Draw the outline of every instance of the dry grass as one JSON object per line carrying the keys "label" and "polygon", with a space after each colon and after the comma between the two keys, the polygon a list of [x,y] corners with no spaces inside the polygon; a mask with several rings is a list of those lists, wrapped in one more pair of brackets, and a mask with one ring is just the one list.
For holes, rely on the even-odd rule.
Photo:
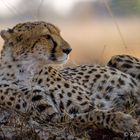
{"label": "dry grass", "polygon": [[[53,139],[57,140],[61,140],[58,138],[63,136],[65,139],[65,135],[68,134],[73,135],[79,137],[83,140],[90,140],[88,139],[95,140],[99,140],[97,139],[104,140],[118,140],[122,138],[122,135],[115,134],[115,133],[109,130],[105,129],[98,129],[94,130],[90,128],[82,129],[81,127],[79,128],[74,127],[72,121],[66,113],[66,118],[67,120],[62,123],[44,123],[41,125],[36,125],[36,123],[33,125],[29,124],[27,117],[27,115],[29,119],[29,114],[24,115],[8,109],[2,108],[0,106],[0,116],[1,114],[1,113],[6,112],[10,113],[10,115],[6,120],[5,118],[5,123],[1,124],[0,125],[0,140],[42,140],[43,137],[48,138],[49,135],[49,140],[53,140]],[[57,136],[57,139],[54,138]]]}

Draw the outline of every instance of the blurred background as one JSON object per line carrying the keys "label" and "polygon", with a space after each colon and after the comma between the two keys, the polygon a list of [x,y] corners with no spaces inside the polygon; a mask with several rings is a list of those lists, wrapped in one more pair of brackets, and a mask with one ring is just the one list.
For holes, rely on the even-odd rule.
{"label": "blurred background", "polygon": [[[43,20],[47,22],[50,22],[56,25],[61,29],[61,33],[64,39],[67,40],[73,49],[71,54],[69,63],[75,64],[94,63],[105,63],[109,60],[112,55],[119,54],[129,54],[140,58],[140,0],[0,0],[0,30],[14,26],[15,24],[28,21]],[[0,45],[2,49],[3,42],[0,37]]]}

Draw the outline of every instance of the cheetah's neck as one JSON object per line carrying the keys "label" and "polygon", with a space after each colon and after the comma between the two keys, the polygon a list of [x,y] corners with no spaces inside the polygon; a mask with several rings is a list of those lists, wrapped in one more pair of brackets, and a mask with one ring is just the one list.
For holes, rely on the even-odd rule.
{"label": "cheetah's neck", "polygon": [[[44,64],[44,62],[39,62],[32,59],[30,60],[25,61],[21,61],[9,60],[11,59],[7,60],[7,59],[5,60],[1,59],[1,71],[4,71],[5,73],[5,74],[10,72],[11,70],[13,75],[14,73],[15,77],[11,77],[10,80],[10,81],[8,80],[10,79],[6,79],[10,82],[11,81],[13,82],[14,81],[18,81],[22,84],[27,84],[28,86],[31,79],[32,79],[39,67],[43,66]],[[1,78],[2,79],[3,79],[2,75]]]}

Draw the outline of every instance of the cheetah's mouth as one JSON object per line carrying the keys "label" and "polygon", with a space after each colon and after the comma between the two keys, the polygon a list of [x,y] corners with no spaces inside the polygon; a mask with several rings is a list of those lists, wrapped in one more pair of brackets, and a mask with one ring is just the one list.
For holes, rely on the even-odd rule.
{"label": "cheetah's mouth", "polygon": [[68,59],[67,59],[60,61],[56,61],[57,64],[63,64],[67,63]]}
{"label": "cheetah's mouth", "polygon": [[54,58],[56,59],[50,57],[48,63],[53,64],[63,64],[67,63],[68,59],[69,59],[69,55],[66,56],[58,58]]}
{"label": "cheetah's mouth", "polygon": [[61,60],[57,60],[56,58],[56,60],[52,60],[50,59],[48,63],[53,64],[63,64],[67,63],[68,59]]}

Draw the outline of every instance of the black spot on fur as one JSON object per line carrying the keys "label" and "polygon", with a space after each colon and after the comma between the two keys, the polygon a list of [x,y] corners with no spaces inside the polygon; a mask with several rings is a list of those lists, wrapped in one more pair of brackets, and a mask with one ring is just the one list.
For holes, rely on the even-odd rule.
{"label": "black spot on fur", "polygon": [[83,119],[81,119],[81,123],[85,123],[85,120]]}
{"label": "black spot on fur", "polygon": [[137,77],[137,79],[139,79],[140,81],[140,73]]}
{"label": "black spot on fur", "polygon": [[125,63],[127,64],[123,64],[122,67],[127,68],[132,68],[132,65]]}
{"label": "black spot on fur", "polygon": [[115,75],[117,73],[115,72],[111,72],[112,75]]}
{"label": "black spot on fur", "polygon": [[69,88],[69,84],[65,83],[64,86],[67,88]]}
{"label": "black spot on fur", "polygon": [[76,91],[74,90],[72,90],[72,93],[76,93]]}
{"label": "black spot on fur", "polygon": [[41,74],[43,70],[40,70],[39,74]]}
{"label": "black spot on fur", "polygon": [[111,80],[111,83],[114,84],[116,82],[113,80]]}
{"label": "black spot on fur", "polygon": [[8,29],[9,34],[10,33],[14,33],[14,30],[12,29]]}
{"label": "black spot on fur", "polygon": [[140,69],[140,66],[136,66],[137,69]]}
{"label": "black spot on fur", "polygon": [[97,99],[101,99],[101,97],[98,93],[96,96]]}
{"label": "black spot on fur", "polygon": [[47,71],[43,74],[47,75],[49,73]]}
{"label": "black spot on fur", "polygon": [[72,94],[69,92],[67,93],[68,97],[71,97]]}
{"label": "black spot on fur", "polygon": [[110,100],[110,96],[108,95],[106,95],[105,98],[106,100]]}
{"label": "black spot on fur", "polygon": [[81,101],[82,99],[82,97],[78,96],[77,95],[77,100]]}
{"label": "black spot on fur", "polygon": [[136,62],[140,62],[140,60],[134,57],[133,56],[132,61],[134,58]]}
{"label": "black spot on fur", "polygon": [[134,79],[131,78],[132,83],[136,86],[137,86],[137,84]]}
{"label": "black spot on fur", "polygon": [[100,121],[100,117],[98,116],[97,115],[97,120]]}
{"label": "black spot on fur", "polygon": [[87,74],[91,74],[92,72],[92,70],[91,70],[87,72],[89,73]]}
{"label": "black spot on fur", "polygon": [[102,120],[104,120],[105,119],[105,115],[103,111],[102,116]]}
{"label": "black spot on fur", "polygon": [[109,124],[110,119],[110,115],[108,115],[106,119],[106,124]]}
{"label": "black spot on fur", "polygon": [[62,101],[60,101],[59,107],[62,112],[64,109],[64,105]]}
{"label": "black spot on fur", "polygon": [[10,107],[12,104],[11,102],[7,102],[7,103]]}
{"label": "black spot on fur", "polygon": [[20,109],[20,105],[18,104],[16,104],[16,109],[20,110],[18,109]]}
{"label": "black spot on fur", "polygon": [[27,102],[25,102],[22,104],[24,108],[27,106]]}
{"label": "black spot on fur", "polygon": [[57,81],[61,81],[61,79],[59,78],[56,79]]}
{"label": "black spot on fur", "polygon": [[1,96],[1,100],[4,100],[4,96]]}
{"label": "black spot on fur", "polygon": [[125,60],[125,62],[133,64],[131,63],[134,63],[130,60]]}
{"label": "black spot on fur", "polygon": [[98,70],[93,68],[92,71],[93,72]]}
{"label": "black spot on fur", "polygon": [[100,78],[102,76],[100,74],[96,74],[95,76],[96,78]]}
{"label": "black spot on fur", "polygon": [[106,74],[104,74],[104,77],[107,79],[110,77]]}
{"label": "black spot on fur", "polygon": [[45,80],[48,82],[51,80],[48,78]]}
{"label": "black spot on fur", "polygon": [[62,87],[59,85],[56,86],[60,89]]}
{"label": "black spot on fur", "polygon": [[117,57],[116,61],[120,62],[124,61],[122,59],[118,58]]}
{"label": "black spot on fur", "polygon": [[131,73],[129,74],[133,77],[137,76],[133,73]]}
{"label": "black spot on fur", "polygon": [[108,92],[112,92],[112,91],[114,87],[110,86],[107,86],[106,91]]}
{"label": "black spot on fur", "polygon": [[98,90],[100,91],[104,88],[102,86],[98,86]]}
{"label": "black spot on fur", "polygon": [[120,84],[117,84],[117,88],[121,88]]}
{"label": "black spot on fur", "polygon": [[83,72],[79,72],[78,74],[83,75]]}
{"label": "black spot on fur", "polygon": [[45,104],[41,104],[37,106],[38,113],[39,112],[41,112],[45,110],[46,109],[46,105]]}
{"label": "black spot on fur", "polygon": [[78,109],[72,107],[69,111],[70,114],[77,114],[78,113]]}
{"label": "black spot on fur", "polygon": [[123,81],[120,77],[118,80],[118,81],[120,84],[121,85],[125,85],[124,79]]}
{"label": "black spot on fur", "polygon": [[133,84],[129,83],[129,85],[133,88],[134,88]]}
{"label": "black spot on fur", "polygon": [[22,39],[22,35],[18,36],[17,35],[16,40],[17,42],[21,42],[23,38]]}
{"label": "black spot on fur", "polygon": [[38,84],[41,84],[42,83],[42,79],[39,79],[38,82]]}
{"label": "black spot on fur", "polygon": [[13,101],[16,99],[14,97],[10,97],[10,100]]}
{"label": "black spot on fur", "polygon": [[67,107],[69,107],[71,105],[72,101],[70,100],[68,100],[67,103]]}
{"label": "black spot on fur", "polygon": [[122,73],[121,72],[121,76],[125,77],[126,79],[127,77],[127,75]]}
{"label": "black spot on fur", "polygon": [[109,67],[109,68],[111,71],[116,72],[116,68],[112,67]]}
{"label": "black spot on fur", "polygon": [[60,96],[58,97],[63,98],[63,95],[61,94],[58,95]]}
{"label": "black spot on fur", "polygon": [[34,102],[42,99],[42,95],[35,95],[37,96],[33,96],[32,101]]}
{"label": "black spot on fur", "polygon": [[112,63],[112,61],[109,61],[107,65],[112,67],[116,67],[117,66],[116,63]]}
{"label": "black spot on fur", "polygon": [[84,94],[83,93],[79,91],[78,94],[80,95]]}
{"label": "black spot on fur", "polygon": [[102,80],[101,83],[104,84],[106,83],[106,80]]}
{"label": "black spot on fur", "polygon": [[53,81],[50,82],[52,86],[54,83],[54,81]]}
{"label": "black spot on fur", "polygon": [[91,77],[89,75],[85,75],[85,78],[89,79],[87,78]]}
{"label": "black spot on fur", "polygon": [[50,97],[51,97],[54,104],[57,104],[55,100],[55,98],[52,92],[54,91],[50,92]]}
{"label": "black spot on fur", "polygon": [[34,91],[33,89],[33,93],[40,92],[42,91],[38,89],[35,89]]}
{"label": "black spot on fur", "polygon": [[12,68],[12,66],[10,65],[8,65],[8,68]]}
{"label": "black spot on fur", "polygon": [[10,85],[4,84],[3,85],[4,87],[8,87]]}
{"label": "black spot on fur", "polygon": [[91,117],[88,119],[91,121],[93,121],[93,118]]}
{"label": "black spot on fur", "polygon": [[83,102],[79,105],[82,105],[83,106],[88,104],[88,102],[86,101],[84,102]]}

